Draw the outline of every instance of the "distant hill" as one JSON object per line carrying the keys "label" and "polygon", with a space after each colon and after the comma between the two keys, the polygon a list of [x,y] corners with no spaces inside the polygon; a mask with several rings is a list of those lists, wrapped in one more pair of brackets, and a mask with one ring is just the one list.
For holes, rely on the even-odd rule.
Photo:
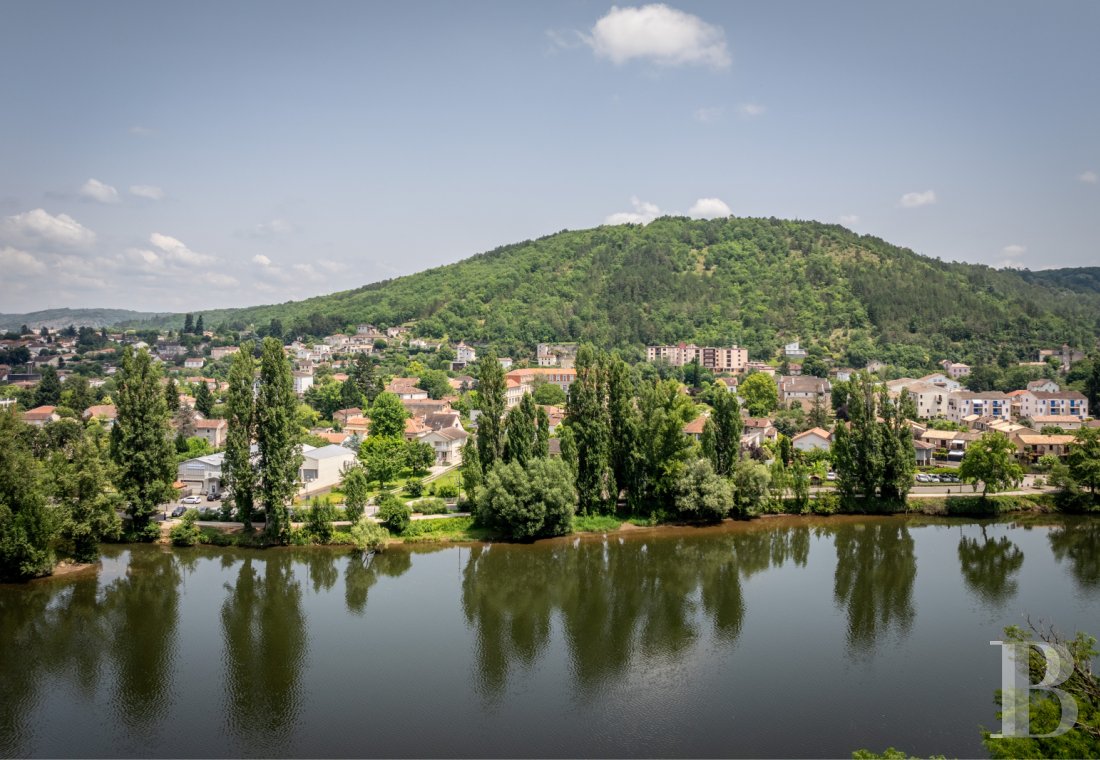
{"label": "distant hill", "polygon": [[569,231],[501,247],[449,265],[339,293],[277,305],[204,312],[206,325],[265,326],[278,319],[288,332],[316,334],[366,321],[385,326],[413,322],[418,334],[494,344],[507,354],[528,355],[541,340],[585,340],[634,352],[647,344],[689,341],[710,345],[747,345],[753,358],[771,358],[786,341],[800,340],[804,347],[821,349],[843,363],[859,365],[874,357],[912,368],[946,357],[971,363],[1029,358],[1039,347],[1069,344],[1092,348],[1100,334],[1100,269],[1074,269],[1022,272],[972,264],[943,262],[836,225],[769,218],[733,218],[708,221],[666,216],[645,226],[628,225]]}
{"label": "distant hill", "polygon": [[97,328],[154,319],[163,319],[172,318],[172,314],[142,312],[120,309],[73,309],[63,308],[45,310],[21,314],[0,314],[0,331],[18,330],[23,325],[38,329],[44,326],[51,328],[62,328],[72,325],[77,327],[88,326]]}

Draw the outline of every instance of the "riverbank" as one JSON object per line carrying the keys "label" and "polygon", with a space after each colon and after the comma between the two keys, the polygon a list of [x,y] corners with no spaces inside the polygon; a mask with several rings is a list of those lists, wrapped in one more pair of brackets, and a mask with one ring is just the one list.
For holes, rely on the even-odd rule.
{"label": "riverbank", "polygon": [[[928,495],[902,504],[869,500],[861,502],[861,510],[840,509],[835,500],[811,500],[809,509],[801,509],[791,500],[781,509],[772,509],[744,518],[727,518],[720,523],[687,523],[669,515],[585,515],[576,517],[573,532],[564,537],[620,534],[639,530],[661,531],[703,528],[722,523],[750,523],[781,518],[794,523],[812,518],[908,515],[954,518],[994,517],[1012,514],[1053,514],[1061,512],[1053,493],[1043,492],[990,495]],[[449,515],[417,515],[402,534],[390,536],[386,545],[436,543],[489,543],[508,539],[477,525],[469,512]],[[201,544],[261,548],[268,546],[260,527],[246,534],[240,523],[198,523]],[[304,524],[296,523],[292,546],[354,546],[349,522],[335,522],[332,538],[323,544],[314,543],[303,529]],[[179,521],[165,521],[159,543],[170,544],[169,531]]]}

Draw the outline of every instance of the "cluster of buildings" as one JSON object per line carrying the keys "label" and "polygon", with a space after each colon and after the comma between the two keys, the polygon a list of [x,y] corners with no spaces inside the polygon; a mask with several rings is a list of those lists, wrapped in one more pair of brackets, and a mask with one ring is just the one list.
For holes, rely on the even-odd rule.
{"label": "cluster of buildings", "polygon": [[672,366],[680,367],[698,362],[701,367],[717,372],[744,373],[749,365],[748,349],[736,346],[726,347],[701,347],[694,344],[680,343],[676,345],[648,346],[646,350],[647,361],[652,362],[663,361]]}

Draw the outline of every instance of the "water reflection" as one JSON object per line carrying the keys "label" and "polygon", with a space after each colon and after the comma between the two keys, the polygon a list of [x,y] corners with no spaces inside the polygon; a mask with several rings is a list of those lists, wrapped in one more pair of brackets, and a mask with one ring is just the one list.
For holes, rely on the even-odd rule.
{"label": "water reflection", "polygon": [[957,550],[963,579],[970,591],[985,604],[1002,606],[1016,595],[1018,585],[1016,577],[1024,562],[1024,554],[1015,543],[1005,536],[994,538],[988,537],[986,525],[981,525],[981,538],[961,535]]}
{"label": "water reflection", "polygon": [[464,614],[476,633],[475,678],[479,691],[488,698],[501,694],[512,667],[529,667],[549,645],[554,617],[559,615],[576,685],[585,693],[593,693],[607,682],[622,675],[637,657],[673,659],[697,641],[703,620],[718,639],[730,645],[739,637],[745,614],[742,580],[771,567],[790,562],[804,567],[809,553],[810,528],[802,526],[784,530],[758,530],[744,533],[660,538],[656,540],[619,540],[558,542],[548,551],[532,552],[529,547],[502,545],[472,548],[463,575],[462,597]]}
{"label": "water reflection", "polygon": [[345,604],[350,613],[361,616],[365,613],[369,591],[380,577],[400,577],[412,567],[412,552],[398,549],[376,554],[353,553],[348,557],[344,575],[345,591]]}
{"label": "water reflection", "polygon": [[[302,674],[307,652],[306,616],[303,612],[301,586],[294,574],[295,558],[288,552],[266,552],[262,561],[247,557],[241,563],[234,583],[225,585],[228,593],[221,609],[229,732],[250,754],[269,755],[285,753],[297,730],[302,708]],[[315,578],[324,578],[326,572],[322,569],[309,574]]]}
{"label": "water reflection", "polygon": [[878,639],[894,627],[899,635],[905,635],[911,627],[915,614],[912,602],[912,594],[916,573],[916,558],[913,539],[906,524],[893,520],[851,525],[837,531],[834,538],[837,560],[834,582],[834,598],[837,606],[845,610],[848,618],[847,635],[850,652],[864,651],[873,647]]}
{"label": "water reflection", "polygon": [[1075,580],[1083,589],[1095,589],[1100,586],[1100,522],[1093,517],[1064,523],[1047,534],[1054,557],[1060,562],[1067,560]]}

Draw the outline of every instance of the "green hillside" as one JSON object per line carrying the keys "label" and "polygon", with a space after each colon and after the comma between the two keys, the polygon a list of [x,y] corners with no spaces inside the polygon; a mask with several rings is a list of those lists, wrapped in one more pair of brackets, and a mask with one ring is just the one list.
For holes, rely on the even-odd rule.
{"label": "green hillside", "polygon": [[365,321],[385,326],[412,322],[420,335],[493,343],[509,354],[526,355],[542,340],[588,340],[605,347],[631,348],[683,340],[715,345],[736,343],[749,347],[751,357],[770,358],[784,342],[799,339],[856,366],[875,356],[907,367],[944,357],[975,362],[1024,358],[1041,346],[1069,344],[1092,348],[1100,331],[1100,295],[1094,270],[1023,273],[979,265],[944,263],[834,225],[773,219],[735,218],[707,221],[663,217],[646,226],[613,226],[561,233],[496,249],[450,265],[340,293],[286,304],[205,312],[206,323],[262,327],[277,318],[288,331],[316,333]]}
{"label": "green hillside", "polygon": [[92,308],[58,308],[19,314],[0,314],[0,331],[18,330],[23,324],[36,329],[44,326],[53,329],[58,329],[73,325],[77,327],[87,326],[96,328],[157,318],[171,317],[175,315],[133,311],[124,309]]}

